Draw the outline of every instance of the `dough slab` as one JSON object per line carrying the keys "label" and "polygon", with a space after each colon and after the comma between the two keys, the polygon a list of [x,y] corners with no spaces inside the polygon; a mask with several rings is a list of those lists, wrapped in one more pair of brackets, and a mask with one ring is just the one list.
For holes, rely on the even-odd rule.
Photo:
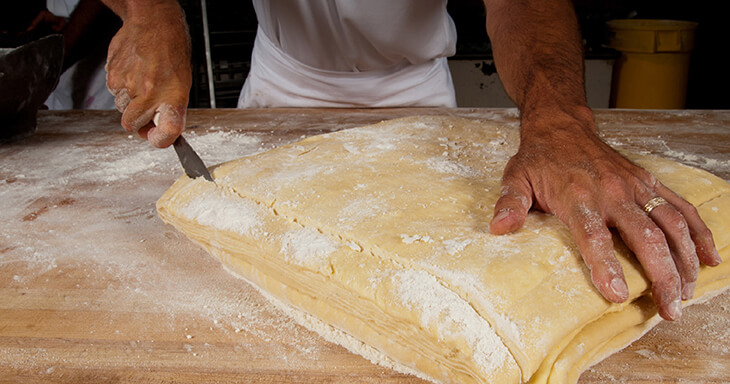
{"label": "dough slab", "polygon": [[[487,232],[493,206],[499,196],[501,173],[509,157],[517,151],[519,128],[444,116],[403,118],[365,127],[316,136],[263,153],[219,165],[212,171],[216,184],[183,176],[157,202],[160,216],[265,293],[297,311],[301,321],[371,359],[440,383],[573,383],[582,371],[640,337],[660,321],[649,295],[649,285],[632,254],[618,239],[615,246],[629,285],[631,299],[622,305],[606,302],[591,284],[590,276],[566,227],[554,217],[532,211],[521,231],[500,237]],[[730,184],[706,172],[657,157],[625,154],[693,204],[713,232],[724,263],[714,268],[702,267],[694,300],[684,305],[708,299],[730,286]]]}

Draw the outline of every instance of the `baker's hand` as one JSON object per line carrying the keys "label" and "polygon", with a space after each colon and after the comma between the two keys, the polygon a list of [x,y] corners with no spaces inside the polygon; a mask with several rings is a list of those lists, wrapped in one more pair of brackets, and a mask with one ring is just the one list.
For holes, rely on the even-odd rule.
{"label": "baker's hand", "polygon": [[[495,206],[495,213],[489,228],[493,234],[502,234],[518,230],[523,224],[528,210],[532,207],[554,214],[568,226],[591,273],[593,284],[607,300],[618,303],[625,301],[629,294],[621,266],[615,256],[610,228],[615,228],[629,248],[634,252],[652,286],[652,294],[660,315],[667,320],[677,320],[681,315],[681,300],[687,300],[693,296],[700,263],[712,266],[719,264],[721,260],[715,248],[711,233],[692,205],[660,183],[647,171],[635,165],[608,146],[596,135],[590,110],[584,109],[575,114],[578,118],[565,115],[543,116],[540,122],[522,121],[522,136],[519,151],[509,162],[504,171],[501,195]],[[647,214],[643,208],[649,201],[658,196],[669,202],[657,206]]]}
{"label": "baker's hand", "polygon": [[[114,96],[117,109],[123,113],[121,123],[128,132],[136,131],[153,145],[161,148],[169,146],[183,131],[185,124],[185,114],[191,85],[190,42],[184,15],[176,2],[150,2],[144,10],[129,10],[124,17],[124,24],[110,43],[107,64],[107,87]],[[155,112],[159,113],[159,125],[155,126],[152,122]]]}

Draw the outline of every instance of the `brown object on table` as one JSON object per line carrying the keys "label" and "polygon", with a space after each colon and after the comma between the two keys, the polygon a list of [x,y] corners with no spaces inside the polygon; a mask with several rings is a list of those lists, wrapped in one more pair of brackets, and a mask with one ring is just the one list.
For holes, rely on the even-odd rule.
{"label": "brown object on table", "polygon": [[[156,217],[154,203],[182,172],[172,150],[159,150],[120,129],[117,112],[72,111],[39,113],[38,134],[22,142],[1,146],[0,185],[0,265],[0,382],[175,382],[322,383],[415,383],[423,381],[382,368],[321,339],[284,316],[244,282],[227,273],[218,262]],[[615,381],[631,383],[670,381],[726,382],[730,373],[730,293],[685,310],[683,318],[675,323],[664,322],[634,344],[584,373],[580,383]],[[273,110],[190,110],[187,137],[207,164],[212,165],[320,133],[370,124],[381,120],[417,114],[449,114],[517,125],[516,110],[464,109],[398,109],[352,110],[277,109]],[[730,112],[713,111],[693,112],[597,111],[597,124],[607,142],[628,150],[649,152],[704,169],[730,180]]]}

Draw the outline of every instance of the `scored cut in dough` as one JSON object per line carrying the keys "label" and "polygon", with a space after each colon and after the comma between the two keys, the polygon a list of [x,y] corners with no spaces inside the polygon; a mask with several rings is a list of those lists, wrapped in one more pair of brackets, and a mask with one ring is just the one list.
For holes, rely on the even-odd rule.
{"label": "scored cut in dough", "polygon": [[[213,171],[215,183],[181,177],[157,202],[159,215],[223,262],[228,268],[279,301],[308,314],[307,318],[367,345],[368,349],[402,370],[439,382],[468,383],[575,382],[583,370],[637,339],[660,321],[649,295],[649,285],[635,259],[619,239],[616,243],[616,255],[622,263],[630,290],[630,300],[623,304],[610,304],[597,292],[567,228],[553,216],[531,211],[522,230],[498,237],[489,233],[488,224],[499,193],[502,170],[519,145],[518,127],[443,116],[405,118],[313,137],[263,153],[218,165]],[[630,159],[654,174],[659,180],[694,204],[712,231],[722,259],[730,258],[730,184],[706,172],[653,156],[626,154]],[[695,299],[685,305],[712,297],[730,286],[730,262],[714,268],[701,267]]]}

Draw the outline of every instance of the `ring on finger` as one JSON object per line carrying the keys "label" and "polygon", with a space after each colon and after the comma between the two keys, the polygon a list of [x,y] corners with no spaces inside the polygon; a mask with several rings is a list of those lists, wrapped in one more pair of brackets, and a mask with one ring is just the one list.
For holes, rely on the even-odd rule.
{"label": "ring on finger", "polygon": [[664,204],[669,204],[665,199],[659,196],[656,196],[651,199],[643,206],[643,210],[648,214],[649,214],[657,207]]}

